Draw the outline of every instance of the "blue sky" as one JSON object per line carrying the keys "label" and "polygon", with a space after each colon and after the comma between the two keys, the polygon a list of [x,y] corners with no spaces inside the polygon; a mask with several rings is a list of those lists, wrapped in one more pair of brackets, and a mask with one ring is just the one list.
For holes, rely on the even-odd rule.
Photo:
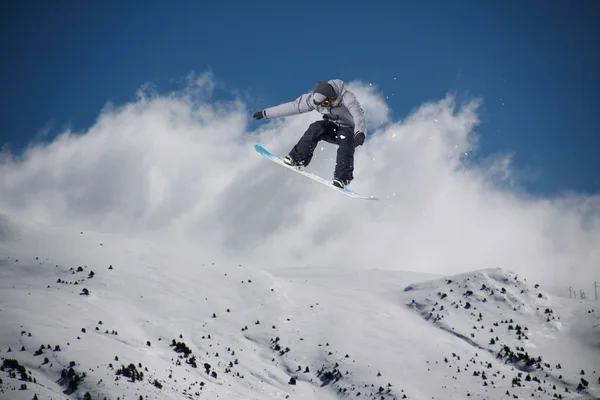
{"label": "blue sky", "polygon": [[393,117],[399,119],[423,102],[440,98],[452,90],[463,96],[482,96],[479,158],[496,152],[515,151],[515,164],[531,177],[526,186],[533,193],[553,194],[567,190],[600,193],[600,119],[596,118],[600,107],[600,30],[597,26],[600,6],[596,1],[470,1],[268,2],[138,1],[79,2],[64,0],[57,2],[24,1],[1,5],[0,44],[2,50],[0,106],[1,117],[0,144],[9,143],[13,153],[34,139],[49,140],[67,126],[79,131],[91,126],[107,100],[119,104],[132,100],[138,87],[150,81],[161,91],[170,91],[189,73],[210,70],[227,88],[251,94],[255,101],[252,111],[293,99],[322,79],[363,80],[377,85],[389,99]]}

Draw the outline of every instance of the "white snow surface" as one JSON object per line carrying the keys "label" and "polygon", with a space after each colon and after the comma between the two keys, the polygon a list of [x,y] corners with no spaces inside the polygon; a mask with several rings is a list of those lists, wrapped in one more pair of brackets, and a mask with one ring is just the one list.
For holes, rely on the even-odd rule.
{"label": "white snow surface", "polygon": [[[0,216],[0,366],[0,399],[81,399],[309,399],[554,399],[592,399],[600,397],[600,309],[597,302],[558,298],[508,270],[488,269],[450,276],[372,269],[358,270],[318,266],[265,268],[226,259],[206,258],[200,244],[196,250],[116,235],[66,230]],[[124,376],[122,371],[137,371],[139,380]],[[173,340],[192,353],[176,352]],[[68,388],[76,376],[81,378],[74,391]]]}

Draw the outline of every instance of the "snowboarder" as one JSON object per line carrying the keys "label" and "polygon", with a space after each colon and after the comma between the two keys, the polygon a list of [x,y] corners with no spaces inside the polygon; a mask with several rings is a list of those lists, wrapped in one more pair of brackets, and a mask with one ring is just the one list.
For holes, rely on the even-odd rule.
{"label": "snowboarder", "polygon": [[337,79],[332,80],[317,82],[312,92],[301,95],[294,101],[282,104],[257,112],[253,116],[256,120],[276,118],[297,115],[315,110],[323,115],[323,120],[317,121],[311,124],[303,135],[285,158],[284,162],[291,166],[304,167],[308,166],[319,141],[323,140],[329,143],[338,145],[333,184],[338,187],[343,188],[350,184],[353,178],[355,148],[363,144],[366,137],[366,125],[363,110],[354,93],[345,88],[344,81]]}

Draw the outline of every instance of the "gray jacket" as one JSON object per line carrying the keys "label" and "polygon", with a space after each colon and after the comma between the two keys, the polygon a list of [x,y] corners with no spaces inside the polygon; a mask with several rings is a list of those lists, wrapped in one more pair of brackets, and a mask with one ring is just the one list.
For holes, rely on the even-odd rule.
{"label": "gray jacket", "polygon": [[324,115],[324,119],[330,120],[341,127],[349,127],[354,128],[354,133],[363,132],[366,138],[367,133],[364,112],[359,102],[353,93],[345,88],[344,82],[338,79],[327,81],[335,90],[337,97],[335,102],[326,107],[317,106],[313,102],[312,97],[312,93],[303,94],[294,101],[265,109],[263,114],[265,119],[270,119],[301,114],[315,110]]}

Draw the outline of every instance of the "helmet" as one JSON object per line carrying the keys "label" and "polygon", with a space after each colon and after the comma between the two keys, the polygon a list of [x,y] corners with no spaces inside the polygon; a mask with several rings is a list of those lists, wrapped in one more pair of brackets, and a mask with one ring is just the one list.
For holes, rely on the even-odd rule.
{"label": "helmet", "polygon": [[335,99],[336,95],[334,88],[326,81],[318,81],[313,90],[313,102],[317,105],[325,106],[329,105],[329,100]]}

